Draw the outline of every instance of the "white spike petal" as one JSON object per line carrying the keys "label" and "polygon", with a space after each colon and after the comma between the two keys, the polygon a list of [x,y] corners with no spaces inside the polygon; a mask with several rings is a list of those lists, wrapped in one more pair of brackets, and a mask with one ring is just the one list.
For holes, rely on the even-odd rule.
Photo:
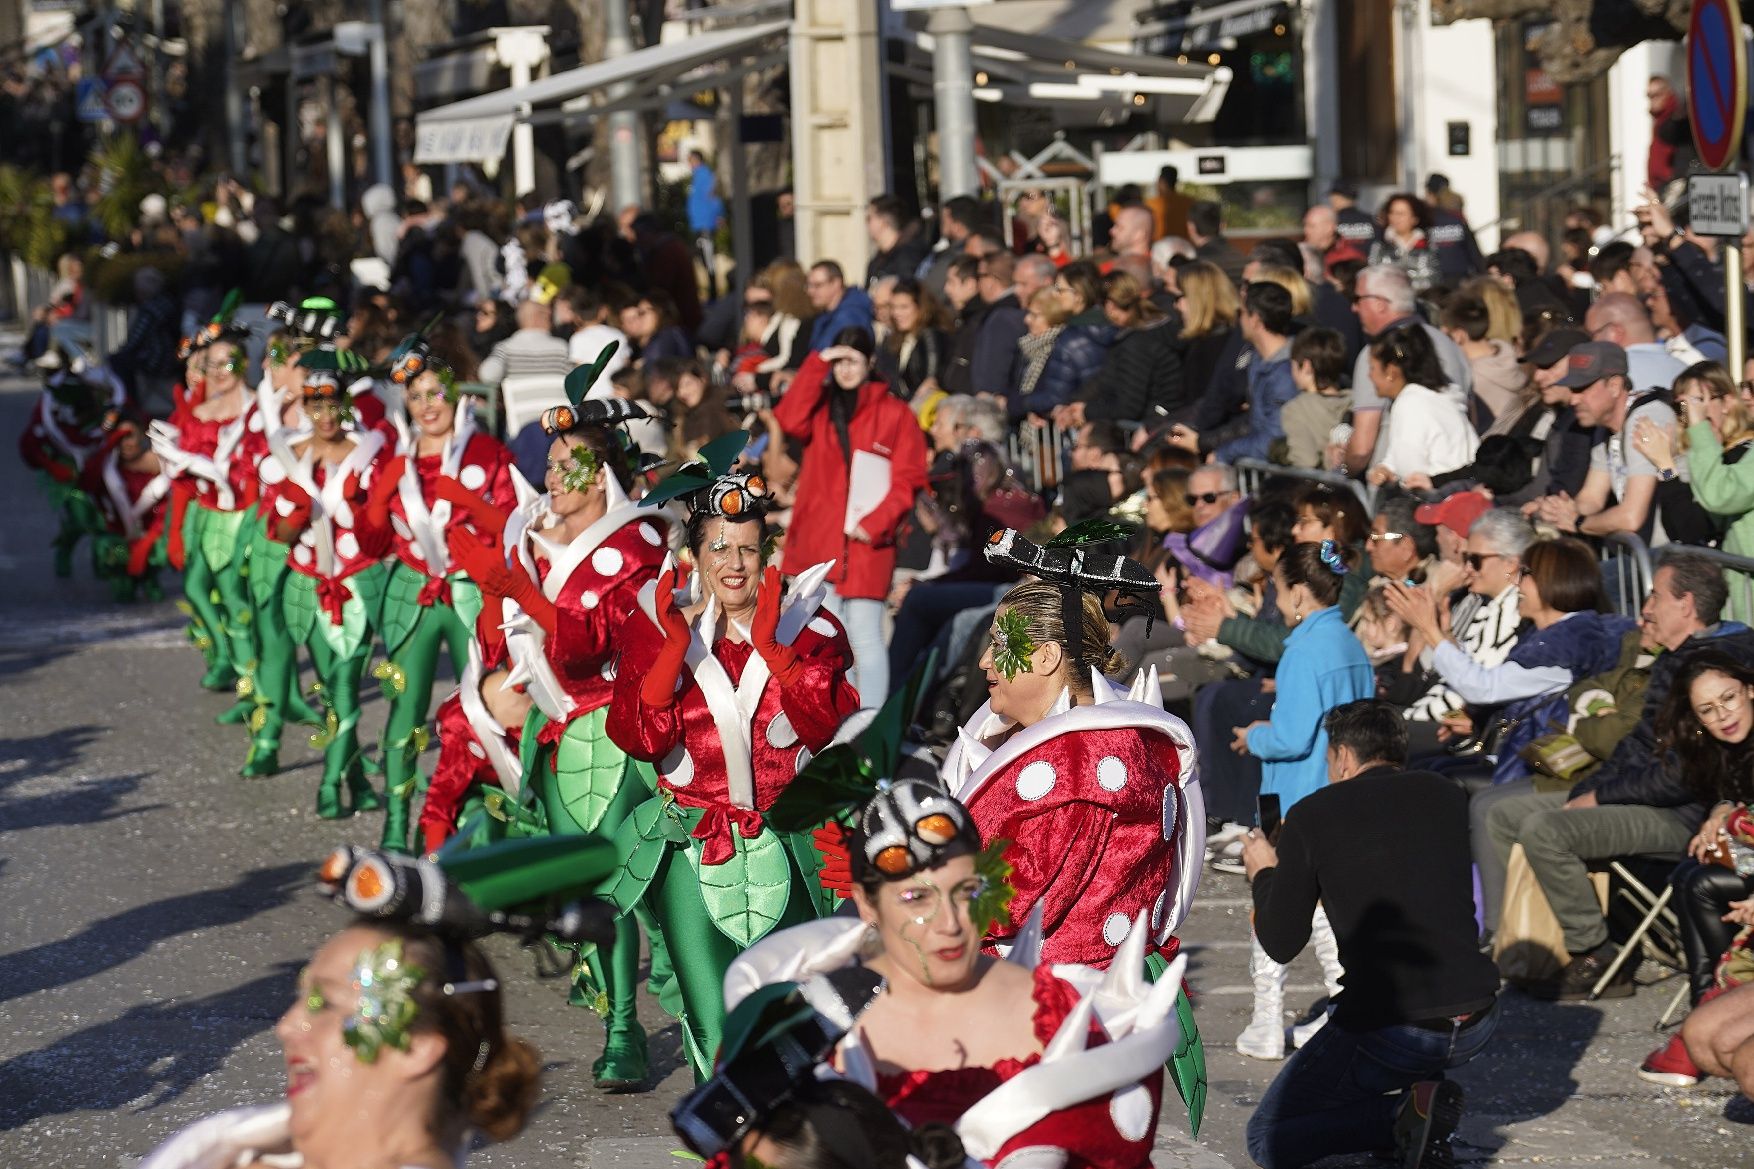
{"label": "white spike petal", "polygon": [[856,1024],[852,1031],[843,1039],[839,1050],[842,1074],[846,1078],[873,1092],[877,1090],[877,1076],[874,1056],[865,1038],[863,1027]]}
{"label": "white spike petal", "polygon": [[1086,1050],[1091,1019],[1094,1011],[1094,993],[1084,995],[1064,1021],[1044,1050],[1041,1063],[1045,1065],[1080,1054]]}
{"label": "white spike petal", "polygon": [[1127,697],[1130,701],[1140,702],[1144,700],[1146,685],[1146,672],[1143,668],[1136,672],[1130,685]]}
{"label": "white spike petal", "polygon": [[1091,667],[1091,680],[1093,700],[1093,704],[1101,704],[1115,699],[1115,693],[1102,673],[1097,668]]}
{"label": "white spike petal", "polygon": [[1038,901],[1033,907],[1015,937],[1011,951],[1006,960],[1033,971],[1039,964],[1043,943],[1043,903]]}
{"label": "white spike petal", "polygon": [[1071,708],[1072,702],[1069,687],[1063,687],[1058,698],[1048,713],[1050,717],[1068,712]]}
{"label": "white spike petal", "polygon": [[1149,669],[1145,701],[1149,704],[1161,708],[1163,705],[1163,698],[1160,674],[1157,667],[1154,663]]}

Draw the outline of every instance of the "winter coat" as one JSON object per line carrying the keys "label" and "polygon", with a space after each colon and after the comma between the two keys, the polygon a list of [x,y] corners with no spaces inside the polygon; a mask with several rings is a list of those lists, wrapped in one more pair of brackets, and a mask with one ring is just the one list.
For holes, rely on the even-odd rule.
{"label": "winter coat", "polygon": [[1183,379],[1179,331],[1174,322],[1164,319],[1144,325],[1121,330],[1109,349],[1098,375],[1084,385],[1077,397],[1084,402],[1086,419],[1144,423],[1154,426],[1170,421],[1183,421],[1192,413],[1193,397]]}
{"label": "winter coat", "polygon": [[830,311],[819,315],[812,321],[808,350],[813,354],[835,344],[835,339],[842,329],[854,325],[870,330],[873,324],[873,305],[867,294],[862,289],[848,288],[837,305]]}
{"label": "winter coat", "polygon": [[1030,413],[1046,416],[1056,407],[1073,401],[1086,381],[1100,371],[1117,331],[1099,308],[1087,310],[1074,317],[1064,326],[1044,367],[1030,394],[1010,401],[1009,413],[1014,420]]}
{"label": "winter coat", "polygon": [[797,485],[797,500],[786,536],[784,568],[792,576],[813,565],[834,561],[828,580],[842,598],[887,598],[895,565],[897,528],[927,481],[925,439],[913,411],[881,381],[868,381],[857,391],[858,402],[847,428],[853,451],[873,453],[889,460],[890,486],[886,497],[859,523],[872,538],[870,543],[853,540],[845,533],[851,462],[830,415],[827,394],[841,392],[831,384],[830,366],[812,352],[773,411],[786,435],[804,445]]}
{"label": "winter coat", "polygon": [[[1576,613],[1546,628],[1525,633],[1505,660],[1527,668],[1557,667],[1569,670],[1574,680],[1599,674],[1613,668],[1620,659],[1622,639],[1637,626],[1629,618],[1586,611]],[[1519,756],[1520,749],[1549,731],[1553,722],[1563,723],[1570,708],[1564,691],[1511,701],[1498,714],[1508,728],[1499,743],[1494,783],[1503,783],[1527,777],[1531,769]]]}
{"label": "winter coat", "polygon": [[1263,761],[1262,794],[1278,794],[1284,811],[1327,783],[1327,736],[1323,725],[1324,715],[1338,705],[1375,697],[1375,677],[1368,657],[1337,607],[1313,611],[1287,634],[1276,676],[1275,699],[1268,724],[1254,727],[1246,734],[1249,753]]}
{"label": "winter coat", "polygon": [[1257,356],[1251,363],[1248,372],[1248,392],[1250,406],[1247,417],[1247,433],[1216,448],[1215,455],[1220,462],[1231,463],[1244,458],[1265,459],[1274,440],[1285,436],[1279,413],[1299,392],[1291,373],[1290,344],[1286,343],[1274,357],[1264,359]]}
{"label": "winter coat", "polygon": [[1528,369],[1520,364],[1514,348],[1507,341],[1492,341],[1492,351],[1487,355],[1469,360],[1475,377],[1468,412],[1477,432],[1486,433],[1505,413],[1519,410],[1528,400],[1527,388],[1529,384]]}

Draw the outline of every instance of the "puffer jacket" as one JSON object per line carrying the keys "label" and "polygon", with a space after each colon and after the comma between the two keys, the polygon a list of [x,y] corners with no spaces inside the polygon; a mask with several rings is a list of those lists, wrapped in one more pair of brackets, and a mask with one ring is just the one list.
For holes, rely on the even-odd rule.
{"label": "puffer jacket", "polygon": [[1066,323],[1031,393],[1011,401],[1008,413],[1015,420],[1031,413],[1045,416],[1056,407],[1073,401],[1085,381],[1099,372],[1117,331],[1098,307],[1079,314]]}

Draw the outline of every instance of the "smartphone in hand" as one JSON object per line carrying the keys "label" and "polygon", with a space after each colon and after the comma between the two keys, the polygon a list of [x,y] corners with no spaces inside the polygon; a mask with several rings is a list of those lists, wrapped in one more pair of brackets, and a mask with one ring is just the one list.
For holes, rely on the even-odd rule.
{"label": "smartphone in hand", "polygon": [[1257,810],[1259,830],[1270,844],[1277,845],[1277,840],[1282,822],[1281,804],[1280,797],[1276,794],[1262,794],[1257,797]]}

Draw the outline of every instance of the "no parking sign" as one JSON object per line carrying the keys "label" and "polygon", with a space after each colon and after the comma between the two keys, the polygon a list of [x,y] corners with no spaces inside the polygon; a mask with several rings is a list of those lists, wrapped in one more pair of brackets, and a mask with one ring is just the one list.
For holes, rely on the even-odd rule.
{"label": "no parking sign", "polygon": [[1731,168],[1738,160],[1747,101],[1747,63],[1739,0],[1695,0],[1691,14],[1688,39],[1688,102],[1692,136],[1701,161],[1708,169],[1719,171]]}

